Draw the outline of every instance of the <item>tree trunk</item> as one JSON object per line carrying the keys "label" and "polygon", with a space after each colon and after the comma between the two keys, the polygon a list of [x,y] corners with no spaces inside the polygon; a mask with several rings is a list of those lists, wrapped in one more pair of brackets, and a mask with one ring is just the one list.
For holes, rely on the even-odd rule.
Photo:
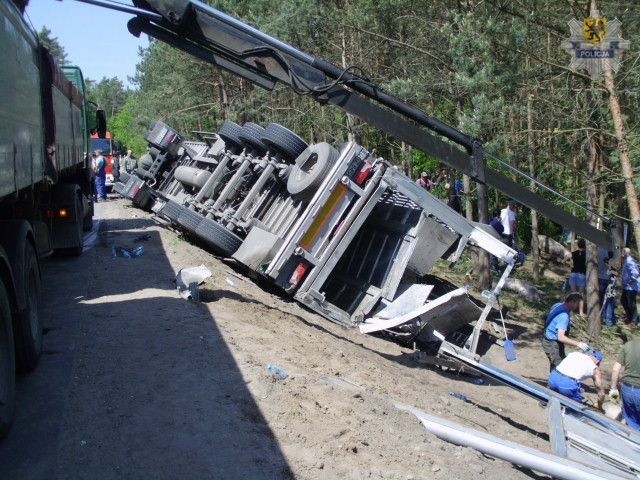
{"label": "tree trunk", "polygon": [[[476,267],[479,277],[479,284],[481,289],[491,289],[490,260],[489,255],[486,251],[481,250],[478,255]],[[488,215],[487,188],[484,183],[477,183],[478,220],[481,223],[488,223],[489,220]],[[484,169],[484,157],[478,163],[480,168]],[[485,172],[481,171],[479,176],[483,179],[485,178]]]}
{"label": "tree trunk", "polygon": [[604,72],[605,85],[609,95],[609,102],[616,135],[618,142],[618,152],[624,180],[625,191],[636,244],[640,247],[640,209],[638,203],[638,195],[633,180],[634,175],[630,157],[625,127],[616,90],[612,71],[608,70]]}
{"label": "tree trunk", "polygon": [[471,193],[471,183],[470,178],[467,174],[463,174],[463,186],[465,194],[464,200],[465,215],[468,221],[473,221],[473,213]]}
{"label": "tree trunk", "polygon": [[[627,139],[626,130],[614,81],[614,76],[612,70],[604,70],[604,81],[609,97],[609,103],[618,145],[618,152],[624,180],[624,185],[634,236],[636,241],[636,245],[640,248],[640,208],[638,204],[638,195],[633,180],[633,169],[629,153],[629,148]],[[590,14],[593,18],[600,16],[595,0],[591,0]]]}
{"label": "tree trunk", "polygon": [[229,101],[224,77],[220,74],[217,86],[218,86],[218,94],[220,106],[220,110],[222,114],[222,120],[225,121],[229,118]]}
{"label": "tree trunk", "polygon": [[[586,251],[586,292],[585,305],[588,321],[588,330],[589,340],[596,338],[601,334],[601,323],[599,303],[598,266],[598,246],[591,242],[587,242]],[[588,160],[587,169],[588,173],[586,183],[586,200],[588,211],[597,211],[597,191],[594,179],[599,168],[601,152],[598,147],[595,134],[590,134],[588,140]],[[593,225],[597,224],[597,219],[592,214],[588,214],[587,220]]]}
{"label": "tree trunk", "polygon": [[[360,144],[362,139],[357,135],[356,128],[356,118],[353,114],[346,113],[346,123],[348,139],[350,141],[354,141]],[[344,26],[340,29],[341,41],[341,57],[342,67],[345,68],[348,66],[346,53],[347,51],[347,39],[346,30]]]}
{"label": "tree trunk", "polygon": [[[534,149],[535,148],[533,130],[533,113],[532,108],[533,98],[533,94],[529,94],[527,100],[527,132],[529,173],[533,180],[535,177],[536,171]],[[534,282],[539,282],[540,273],[539,262],[540,258],[539,251],[539,240],[538,236],[539,232],[538,217],[536,210],[530,210],[532,235],[531,243],[533,270],[532,271]],[[531,180],[530,187],[532,192],[536,192],[536,186],[535,181]]]}

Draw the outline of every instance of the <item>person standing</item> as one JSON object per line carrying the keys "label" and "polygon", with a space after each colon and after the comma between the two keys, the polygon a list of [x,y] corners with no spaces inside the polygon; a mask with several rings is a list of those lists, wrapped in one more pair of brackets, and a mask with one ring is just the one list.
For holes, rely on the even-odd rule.
{"label": "person standing", "polygon": [[[489,223],[489,224],[500,237],[504,242],[504,237],[503,233],[504,229],[500,219],[500,212],[501,211],[497,210],[493,212],[493,216]],[[497,271],[499,270],[500,263],[497,257],[491,254],[490,260],[491,268]]]}
{"label": "person standing", "polygon": [[95,180],[96,190],[97,196],[99,200],[106,201],[107,197],[106,194],[106,165],[105,160],[100,150],[96,150],[95,154],[96,154],[94,166]]}
{"label": "person standing", "polygon": [[605,388],[602,373],[599,366],[603,359],[602,353],[597,350],[589,350],[585,352],[570,352],[560,363],[556,368],[551,371],[548,377],[548,387],[552,390],[557,392],[578,402],[583,403],[584,399],[582,395],[581,382],[588,378],[592,378],[597,389],[597,408],[601,410],[605,396]]}
{"label": "person standing", "polygon": [[455,179],[452,181],[448,181],[445,183],[445,187],[447,190],[448,200],[447,205],[451,208],[458,213],[461,213],[462,209],[461,195],[464,193],[463,184],[459,179]]}
{"label": "person standing", "polygon": [[97,203],[98,199],[97,192],[97,184],[95,176],[96,164],[96,153],[95,151],[90,155],[91,159],[91,164],[92,180],[91,178],[92,195],[93,203]]}
{"label": "person standing", "polygon": [[606,326],[611,327],[616,324],[615,313],[616,302],[615,301],[615,291],[616,277],[615,270],[611,268],[610,261],[613,253],[604,248],[600,247],[598,250],[598,272],[599,296],[601,311],[601,320]]}
{"label": "person standing", "polygon": [[[584,298],[586,286],[586,243],[584,239],[580,238],[577,242],[577,250],[572,252],[572,267],[569,279],[569,285],[572,292],[580,292]],[[585,315],[584,308],[584,302],[580,302],[579,314],[583,316]]]}
{"label": "person standing", "polygon": [[577,341],[569,337],[569,333],[571,325],[570,318],[570,313],[578,309],[583,298],[581,294],[577,292],[572,292],[566,296],[564,302],[554,304],[546,318],[543,332],[542,343],[543,349],[550,363],[550,372],[559,365],[565,357],[565,345],[576,347],[584,352],[590,348],[586,343]]}
{"label": "person standing", "polygon": [[640,278],[640,270],[637,261],[631,256],[631,249],[626,247],[622,249],[622,286],[621,303],[626,315],[625,323],[637,326],[639,321],[636,301],[637,293],[640,288],[639,282]]}
{"label": "person standing", "polygon": [[124,167],[126,172],[129,173],[133,172],[136,168],[137,167],[137,163],[135,158],[132,154],[132,150],[128,149],[127,154],[124,159]]}
{"label": "person standing", "polygon": [[510,200],[507,204],[507,206],[501,210],[500,216],[501,222],[503,226],[503,235],[506,244],[513,248],[516,234],[516,223],[517,219],[516,210],[516,205],[514,201]]}
{"label": "person standing", "polygon": [[640,430],[640,339],[635,339],[624,344],[612,369],[612,378],[609,396],[614,401],[621,397],[622,399],[622,411],[623,417],[631,428]]}
{"label": "person standing", "polygon": [[500,236],[502,238],[504,238],[504,228],[501,221],[500,216],[500,211],[496,210],[494,213],[492,218],[489,223]]}
{"label": "person standing", "polygon": [[421,187],[429,191],[433,188],[434,184],[431,179],[429,175],[425,172],[422,172],[420,176],[416,181],[415,183]]}
{"label": "person standing", "polygon": [[119,182],[120,176],[120,160],[121,152],[117,150],[113,156],[112,170],[114,183]]}

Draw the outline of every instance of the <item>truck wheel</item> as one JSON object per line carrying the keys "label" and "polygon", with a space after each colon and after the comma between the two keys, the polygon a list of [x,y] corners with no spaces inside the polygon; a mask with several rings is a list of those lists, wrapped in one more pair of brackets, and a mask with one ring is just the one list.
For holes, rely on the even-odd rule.
{"label": "truck wheel", "polygon": [[75,200],[74,209],[75,220],[76,234],[76,245],[72,247],[66,248],[64,250],[65,254],[73,256],[81,256],[83,249],[83,226],[84,220],[82,216],[82,207],[81,200],[76,196]]}
{"label": "truck wheel", "polygon": [[28,372],[34,369],[39,361],[42,349],[42,330],[39,307],[40,289],[40,273],[35,251],[31,243],[27,239],[24,251],[22,285],[26,306],[17,318],[18,322],[15,329],[16,361],[18,370],[22,372]]}
{"label": "truck wheel", "polygon": [[262,137],[262,141],[272,150],[280,154],[288,162],[293,163],[298,156],[301,155],[308,146],[306,142],[296,134],[282,125],[275,123],[270,123],[264,130]]}
{"label": "truck wheel", "polygon": [[287,182],[287,189],[294,199],[302,201],[309,201],[338,159],[340,154],[336,149],[326,142],[323,142],[309,146],[300,154],[296,160]]}
{"label": "truck wheel", "polygon": [[260,125],[250,122],[246,122],[243,126],[239,136],[245,145],[251,147],[253,156],[256,157],[261,157],[267,152],[267,146],[263,143],[261,139],[265,129]]}
{"label": "truck wheel", "polygon": [[227,122],[224,123],[218,132],[218,136],[224,140],[225,144],[225,149],[230,151],[235,154],[239,154],[244,147],[243,143],[239,136],[240,132],[243,129],[239,125],[233,122]]}
{"label": "truck wheel", "polygon": [[0,439],[4,438],[11,425],[15,408],[15,365],[14,346],[12,330],[12,321],[11,310],[7,290],[4,281],[0,277]]}
{"label": "truck wheel", "polygon": [[[88,209],[86,213],[83,218],[82,224],[83,232],[89,232],[93,227],[94,205],[93,200],[88,201]],[[83,199],[81,193],[79,199],[81,208],[84,204]]]}
{"label": "truck wheel", "polygon": [[197,238],[210,247],[217,253],[225,257],[231,257],[233,253],[238,250],[243,241],[242,239],[222,225],[209,218],[204,218],[199,224],[194,232]]}
{"label": "truck wheel", "polygon": [[93,227],[93,207],[91,206],[89,210],[85,216],[83,218],[83,231],[86,232],[90,231]]}

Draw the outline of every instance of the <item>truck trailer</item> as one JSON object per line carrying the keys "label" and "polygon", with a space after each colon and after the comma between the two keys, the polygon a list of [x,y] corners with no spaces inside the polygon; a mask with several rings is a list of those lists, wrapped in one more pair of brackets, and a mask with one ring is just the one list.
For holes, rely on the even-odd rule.
{"label": "truck trailer", "polygon": [[40,259],[57,251],[71,255],[81,255],[83,247],[83,231],[91,229],[93,210],[91,199],[92,174],[87,154],[89,138],[86,115],[85,86],[81,70],[77,67],[59,67],[22,17],[23,1],[0,2],[0,70],[0,170],[0,439],[10,427],[15,406],[15,372],[28,372],[37,366],[42,351],[42,331],[39,295],[41,286]]}

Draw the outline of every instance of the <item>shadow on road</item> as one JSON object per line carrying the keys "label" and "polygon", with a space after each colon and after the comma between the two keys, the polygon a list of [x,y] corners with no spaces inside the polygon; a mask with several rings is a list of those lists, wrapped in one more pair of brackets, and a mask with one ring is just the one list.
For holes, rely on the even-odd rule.
{"label": "shadow on road", "polygon": [[[175,246],[162,244],[158,231],[149,228],[150,220],[135,218],[123,220],[102,219],[97,245],[78,259],[52,258],[42,263],[43,283],[44,353],[38,370],[18,379],[18,411],[12,431],[0,448],[0,478],[12,479],[207,478],[289,478],[293,476],[279,445],[247,387],[239,369],[211,315],[203,305],[182,300],[175,294],[174,271],[164,250]],[[145,253],[136,259],[111,258],[111,245],[127,247],[144,246]],[[142,232],[151,235],[147,241],[133,243]]]}

